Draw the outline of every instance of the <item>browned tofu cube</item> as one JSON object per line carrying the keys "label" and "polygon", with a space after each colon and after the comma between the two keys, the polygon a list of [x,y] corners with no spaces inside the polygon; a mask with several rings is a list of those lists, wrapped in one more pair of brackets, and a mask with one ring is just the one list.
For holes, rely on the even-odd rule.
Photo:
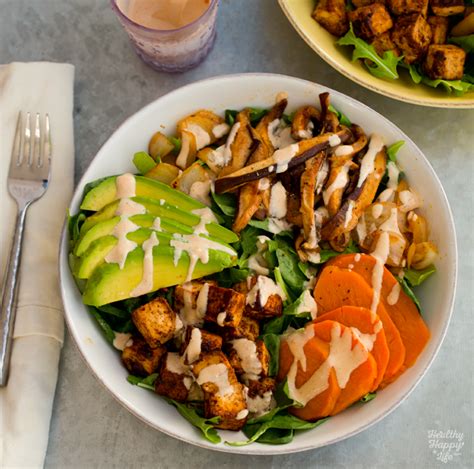
{"label": "browned tofu cube", "polygon": [[146,304],[138,308],[132,312],[132,320],[136,327],[150,347],[156,347],[169,341],[174,335],[177,323],[176,314],[171,308],[165,298],[159,297]]}
{"label": "browned tofu cube", "polygon": [[228,327],[223,328],[222,335],[225,342],[235,339],[244,338],[254,341],[257,339],[260,334],[260,329],[259,322],[256,320],[244,315],[238,326],[234,328]]}
{"label": "browned tofu cube", "polygon": [[430,26],[432,34],[432,41],[431,39],[432,44],[445,44],[446,42],[448,30],[448,20],[446,17],[436,16],[430,16],[427,21]]}
{"label": "browned tofu cube", "polygon": [[239,383],[234,371],[226,357],[221,351],[214,351],[204,355],[193,366],[193,372],[197,383],[201,385],[204,395],[205,416],[208,418],[219,416],[220,420],[216,427],[224,429],[235,430],[241,429],[245,423],[248,414],[243,385]]}
{"label": "browned tofu cube", "polygon": [[276,381],[272,378],[267,378],[257,381],[249,381],[247,391],[247,406],[250,414],[254,417],[256,417],[265,413],[272,409],[276,404],[273,394],[276,388]]}
{"label": "browned tofu cube", "polygon": [[262,340],[253,341],[243,338],[233,340],[225,345],[225,349],[231,365],[234,369],[237,375],[246,383],[252,380],[257,380],[268,376],[269,365],[270,357],[267,348]]}
{"label": "browned tofu cube", "polygon": [[443,17],[460,14],[464,12],[465,8],[464,0],[431,0],[430,2],[431,8],[434,14],[438,16],[443,16]]}
{"label": "browned tofu cube", "polygon": [[349,30],[349,25],[346,10],[345,0],[319,0],[311,16],[323,27],[332,34],[336,36],[342,36]]}
{"label": "browned tofu cube", "polygon": [[387,0],[387,4],[389,9],[393,14],[397,15],[403,15],[415,13],[421,14],[426,17],[428,9],[429,0]]}
{"label": "browned tofu cube", "polygon": [[180,352],[186,364],[190,364],[194,362],[200,357],[202,353],[207,353],[214,350],[220,350],[222,347],[222,337],[207,331],[207,330],[189,326],[186,329],[183,343],[182,343]]}
{"label": "browned tofu cube", "polygon": [[382,56],[387,51],[393,51],[394,55],[399,56],[400,52],[399,50],[391,38],[389,30],[382,34],[375,37],[371,43],[375,49],[378,55]]}
{"label": "browned tofu cube", "polygon": [[194,381],[189,367],[183,363],[182,358],[176,353],[168,352],[162,361],[158,377],[155,383],[155,391],[159,394],[182,403],[187,400]]}
{"label": "browned tofu cube", "polygon": [[159,367],[161,359],[166,352],[165,347],[159,346],[155,348],[151,348],[144,340],[144,339],[138,336],[135,336],[130,339],[130,344],[126,345],[122,353],[122,361],[129,372],[134,375],[141,376],[147,376],[155,372]]}
{"label": "browned tofu cube", "polygon": [[461,48],[454,45],[442,44],[443,45],[434,44],[429,46],[428,54],[423,65],[423,69],[428,76],[432,79],[457,80],[462,78],[464,71],[464,64],[466,57],[466,52]]}
{"label": "browned tofu cube", "polygon": [[400,17],[396,23],[392,32],[392,39],[404,56],[404,60],[409,64],[420,61],[426,55],[431,39],[431,29],[425,18],[421,15],[408,15]]}
{"label": "browned tofu cube", "polygon": [[210,283],[204,283],[192,282],[188,284],[175,287],[175,307],[180,310],[187,324],[197,325],[201,325],[204,320],[218,324],[220,326],[227,326],[234,327],[238,325],[242,317],[245,306],[245,296],[229,288],[222,288]]}
{"label": "browned tofu cube", "polygon": [[384,5],[379,3],[374,3],[357,9],[348,13],[349,19],[353,26],[356,36],[369,40],[389,30],[393,25],[391,17],[388,11]]}
{"label": "browned tofu cube", "polygon": [[387,4],[385,0],[353,0],[352,3],[356,8],[357,8],[369,5],[375,3]]}

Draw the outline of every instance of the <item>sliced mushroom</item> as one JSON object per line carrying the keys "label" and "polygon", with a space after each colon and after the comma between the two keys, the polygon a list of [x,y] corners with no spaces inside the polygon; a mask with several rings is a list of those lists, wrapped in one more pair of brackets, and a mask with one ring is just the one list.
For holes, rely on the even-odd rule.
{"label": "sliced mushroom", "polygon": [[[355,190],[351,192],[338,211],[323,227],[321,231],[321,235],[323,240],[333,241],[332,246],[343,250],[345,246],[339,241],[344,233],[349,233],[357,224],[359,218],[368,206],[372,203],[384,173],[386,165],[386,147],[384,146],[377,153],[374,160],[374,170],[367,175],[360,187],[356,186]],[[342,243],[347,242],[347,237],[343,238]]]}
{"label": "sliced mushroom", "polygon": [[295,140],[299,140],[312,138],[314,129],[310,127],[314,128],[316,123],[318,128],[316,133],[319,133],[319,125],[321,118],[321,114],[319,110],[313,106],[308,105],[300,108],[296,111],[293,118],[291,132],[292,136]]}
{"label": "sliced mushroom", "polygon": [[308,140],[304,140],[285,148],[278,150],[270,157],[229,174],[224,177],[220,175],[216,182],[215,188],[217,193],[223,193],[231,191],[249,182],[278,173],[283,172],[302,164],[330,146],[330,141],[335,138],[339,140],[343,143],[351,137],[350,129],[344,128],[336,133],[329,133],[318,136]]}
{"label": "sliced mushroom", "polygon": [[337,115],[329,110],[330,104],[330,96],[328,92],[320,93],[319,97],[321,106],[321,122],[322,126],[321,133],[332,132],[336,132],[340,128],[340,124]]}
{"label": "sliced mushroom", "polygon": [[270,154],[275,150],[269,134],[269,125],[276,120],[280,120],[282,117],[288,103],[287,99],[283,98],[276,103],[265,116],[261,119],[256,128],[257,133],[258,133],[265,144],[270,150]]}

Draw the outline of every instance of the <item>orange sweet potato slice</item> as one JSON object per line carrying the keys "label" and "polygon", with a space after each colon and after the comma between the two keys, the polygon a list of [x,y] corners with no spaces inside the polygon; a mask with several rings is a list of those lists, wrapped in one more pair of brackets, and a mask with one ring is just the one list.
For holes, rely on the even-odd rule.
{"label": "orange sweet potato slice", "polygon": [[[337,382],[336,375],[333,369],[331,369],[328,378],[328,385],[327,389],[313,398],[302,408],[291,408],[290,412],[300,418],[309,421],[328,416],[332,411],[341,392]],[[297,388],[301,387],[325,361],[329,354],[329,344],[315,337],[307,342],[303,349],[307,358],[306,371],[304,371],[299,364],[295,383]],[[280,364],[278,380],[282,381],[286,378],[294,359],[294,357],[286,341],[282,341],[280,349]]]}
{"label": "orange sweet potato slice", "polygon": [[[425,323],[416,306],[410,298],[401,290],[398,297],[398,301],[394,304],[389,304],[388,299],[393,289],[397,288],[398,282],[388,269],[384,268],[380,298],[380,302],[385,308],[399,332],[406,350],[403,369],[405,369],[412,366],[426,345],[430,337],[430,333]],[[352,271],[358,273],[366,281],[369,286],[372,285],[372,274],[376,261],[374,257],[370,255],[362,254],[356,258],[354,254],[336,256],[329,264],[343,268],[347,268],[351,266]]]}
{"label": "orange sweet potato slice", "polygon": [[374,358],[377,364],[377,376],[372,387],[371,391],[375,391],[379,386],[384,376],[390,356],[389,350],[384,330],[378,315],[373,323],[371,312],[367,308],[352,306],[343,306],[317,317],[313,322],[317,323],[327,320],[331,320],[336,321],[348,327],[357,328],[356,332],[365,336],[368,340],[362,341]]}
{"label": "orange sweet potato slice", "polygon": [[[333,265],[329,265],[323,269],[318,278],[314,291],[314,297],[317,303],[319,311],[323,313],[331,311],[345,305],[352,306],[358,306],[366,308],[370,308],[372,303],[373,291],[361,275],[353,271],[346,270]],[[400,336],[399,332],[388,313],[383,304],[379,304],[377,313],[383,325],[389,351],[389,358],[384,375],[383,380],[388,380],[398,372],[404,363],[405,355],[405,347]]]}

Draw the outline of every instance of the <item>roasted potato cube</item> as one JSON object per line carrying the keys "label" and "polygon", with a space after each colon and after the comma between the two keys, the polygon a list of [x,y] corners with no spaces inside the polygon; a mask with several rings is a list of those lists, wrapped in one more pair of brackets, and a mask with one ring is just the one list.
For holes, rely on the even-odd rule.
{"label": "roasted potato cube", "polygon": [[204,284],[193,281],[190,285],[183,285],[175,287],[175,302],[176,308],[180,309],[186,317],[186,322],[189,324],[200,325],[204,320],[215,323],[222,327],[227,326],[234,327],[238,325],[241,319],[245,305],[245,296],[229,288],[222,288],[208,282]]}
{"label": "roasted potato cube", "polygon": [[432,34],[432,41],[431,39],[432,44],[444,44],[446,43],[448,28],[448,20],[446,17],[436,16],[430,16],[427,21],[430,26]]}
{"label": "roasted potato cube", "polygon": [[432,79],[458,80],[462,78],[464,71],[464,64],[466,57],[466,52],[461,48],[454,45],[442,44],[432,44],[429,47],[427,56],[423,65],[423,69],[428,76]]}
{"label": "roasted potato cube", "polygon": [[144,338],[148,345],[153,348],[165,343],[173,337],[176,329],[177,321],[177,315],[171,308],[165,298],[158,297],[148,303],[138,308],[132,312],[132,320],[135,325]]}
{"label": "roasted potato cube", "polygon": [[245,338],[232,340],[225,345],[225,349],[231,365],[234,369],[237,375],[246,382],[253,380],[259,380],[260,378],[268,376],[270,356],[265,344],[262,340],[251,341]]}
{"label": "roasted potato cube", "polygon": [[382,56],[387,51],[393,51],[394,55],[399,56],[400,52],[391,38],[389,30],[386,32],[381,34],[375,37],[371,43],[375,49],[378,55]]}
{"label": "roasted potato cube", "polygon": [[368,40],[389,30],[393,25],[391,17],[385,6],[379,3],[375,3],[367,6],[360,7],[355,10],[348,13],[349,21],[352,22],[355,34],[360,37]]}
{"label": "roasted potato cube", "polygon": [[241,320],[239,324],[235,328],[229,327],[224,327],[222,333],[223,339],[227,342],[234,339],[246,338],[252,341],[256,340],[260,333],[260,327],[258,321],[249,317],[244,315]]}
{"label": "roasted potato cube", "polygon": [[463,13],[465,9],[465,5],[464,0],[431,0],[430,4],[432,10],[435,15],[446,17],[447,16],[455,15]]}
{"label": "roasted potato cube", "polygon": [[392,34],[392,39],[404,55],[405,61],[409,64],[416,62],[423,58],[425,56],[432,37],[430,26],[422,15],[418,15],[408,15],[399,18],[394,27]]}
{"label": "roasted potato cube", "polygon": [[320,0],[317,4],[311,16],[323,27],[332,34],[336,36],[342,36],[349,30],[349,25],[346,10],[345,0]]}
{"label": "roasted potato cube", "polygon": [[393,14],[398,15],[404,15],[408,14],[417,13],[421,14],[426,17],[428,9],[428,0],[387,0],[387,4],[389,9]]}
{"label": "roasted potato cube", "polygon": [[186,330],[184,340],[181,346],[180,352],[183,357],[186,364],[190,364],[197,360],[201,355],[201,354],[216,350],[220,350],[222,347],[222,338],[218,335],[211,333],[206,330],[188,326]]}
{"label": "roasted potato cube", "polygon": [[267,378],[257,381],[252,380],[248,382],[247,393],[247,404],[249,413],[256,417],[267,412],[277,404],[273,396],[273,394],[276,388],[276,381],[272,378]]}
{"label": "roasted potato cube", "polygon": [[156,348],[152,348],[146,343],[144,339],[138,336],[135,336],[130,339],[130,345],[126,345],[122,353],[122,361],[129,372],[134,375],[141,376],[147,376],[153,373],[158,369],[161,359],[166,352],[166,348],[160,345]]}
{"label": "roasted potato cube", "polygon": [[207,354],[203,354],[200,360],[194,363],[192,370],[198,384],[200,384],[204,392],[205,417],[210,418],[219,416],[220,420],[216,427],[224,429],[235,430],[241,429],[245,423],[248,412],[247,409],[243,385],[239,383],[234,371],[226,357],[221,351],[214,351]]}
{"label": "roasted potato cube", "polygon": [[155,392],[161,395],[180,402],[186,401],[193,383],[193,378],[189,367],[183,363],[182,359],[177,353],[167,352],[166,356],[163,358],[158,377],[155,384]]}
{"label": "roasted potato cube", "polygon": [[357,8],[373,4],[374,3],[386,4],[386,1],[384,0],[353,0],[352,3],[356,8]]}

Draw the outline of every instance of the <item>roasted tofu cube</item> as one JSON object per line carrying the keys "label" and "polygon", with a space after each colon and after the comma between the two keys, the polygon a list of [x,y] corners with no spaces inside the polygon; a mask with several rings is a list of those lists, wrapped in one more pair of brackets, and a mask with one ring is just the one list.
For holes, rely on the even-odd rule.
{"label": "roasted tofu cube", "polygon": [[257,381],[249,381],[246,394],[247,394],[247,406],[250,414],[254,417],[262,415],[272,409],[276,404],[273,394],[276,388],[276,381],[272,378],[267,378]]}
{"label": "roasted tofu cube", "polygon": [[129,340],[130,344],[126,345],[122,353],[122,361],[129,372],[134,375],[141,376],[147,376],[157,371],[159,367],[161,359],[166,352],[166,348],[160,345],[156,348],[152,348],[146,343],[144,339],[138,336],[134,336]]}
{"label": "roasted tofu cube", "polygon": [[466,57],[466,52],[461,48],[454,45],[444,44],[440,45],[434,44],[429,46],[428,53],[423,64],[423,71],[432,79],[457,80],[462,78],[464,71],[464,65]]}
{"label": "roasted tofu cube", "polygon": [[174,336],[177,323],[177,315],[171,308],[165,298],[159,297],[132,311],[132,320],[136,327],[150,347],[157,347],[161,344],[164,344]]}
{"label": "roasted tofu cube", "polygon": [[196,361],[200,357],[202,353],[207,353],[211,351],[222,349],[222,337],[221,337],[206,330],[190,326],[187,326],[186,330],[183,343],[182,343],[180,352],[183,357],[185,364],[190,364]]}
{"label": "roasted tofu cube", "polygon": [[409,64],[420,61],[426,55],[431,39],[431,29],[423,15],[415,15],[401,16],[394,26],[391,37],[404,56],[404,60]]}
{"label": "roasted tofu cube", "polygon": [[222,332],[222,336],[225,342],[235,339],[246,338],[252,341],[256,340],[260,334],[260,329],[259,322],[256,320],[244,315],[238,326],[234,328],[228,327],[223,328]]}
{"label": "roasted tofu cube", "polygon": [[224,429],[235,430],[241,429],[245,423],[248,413],[243,385],[238,381],[234,371],[226,357],[221,351],[214,351],[203,355],[193,366],[192,371],[198,384],[200,384],[204,393],[204,399],[205,415],[208,419],[219,415],[220,420],[216,427]]}
{"label": "roasted tofu cube", "polygon": [[386,4],[386,1],[384,0],[353,0],[352,3],[356,8],[357,8],[373,4],[373,3],[377,3]]}
{"label": "roasted tofu cube", "polygon": [[378,55],[382,56],[387,51],[393,51],[394,55],[399,56],[400,52],[399,50],[391,38],[389,30],[382,34],[375,37],[371,43],[375,49]]}
{"label": "roasted tofu cube", "polygon": [[427,21],[430,26],[432,34],[432,41],[431,39],[432,44],[445,44],[446,42],[448,30],[448,20],[446,17],[436,16],[430,16]]}
{"label": "roasted tofu cube", "polygon": [[270,357],[267,348],[262,340],[251,341],[245,338],[233,340],[225,344],[225,349],[231,365],[234,369],[238,377],[247,383],[251,380],[257,380],[268,376]]}
{"label": "roasted tofu cube", "polygon": [[421,14],[426,17],[427,14],[429,1],[427,0],[387,0],[387,4],[390,11],[397,16],[411,14],[416,13]]}
{"label": "roasted tofu cube", "polygon": [[222,327],[227,326],[234,327],[238,325],[242,317],[245,306],[245,296],[229,288],[222,288],[210,283],[204,283],[192,282],[188,284],[175,287],[175,307],[180,310],[187,324],[197,325],[201,325],[204,320],[215,323]]}
{"label": "roasted tofu cube", "polygon": [[375,3],[367,6],[360,7],[355,10],[348,13],[349,19],[352,23],[355,34],[359,37],[368,40],[385,32],[392,28],[393,24],[390,14],[384,5],[379,3]]}
{"label": "roasted tofu cube", "polygon": [[155,383],[155,391],[159,394],[182,403],[187,400],[194,380],[191,372],[189,366],[185,365],[178,353],[168,352],[163,359],[160,368],[159,375]]}
{"label": "roasted tofu cube", "polygon": [[464,0],[431,0],[430,4],[432,10],[435,15],[444,17],[453,15],[462,14],[465,9],[465,5]]}
{"label": "roasted tofu cube", "polygon": [[332,34],[336,36],[342,36],[349,30],[349,25],[346,10],[345,0],[319,0],[311,16],[323,27]]}

